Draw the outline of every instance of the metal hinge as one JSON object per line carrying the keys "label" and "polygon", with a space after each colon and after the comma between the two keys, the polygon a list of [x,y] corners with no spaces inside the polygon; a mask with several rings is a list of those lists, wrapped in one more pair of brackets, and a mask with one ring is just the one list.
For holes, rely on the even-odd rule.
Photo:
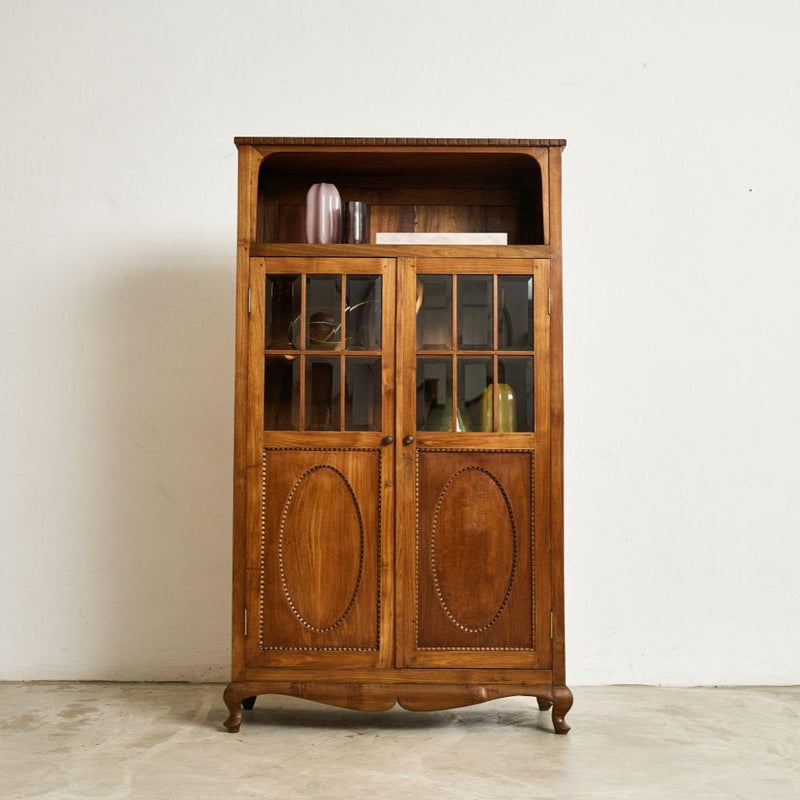
{"label": "metal hinge", "polygon": [[247,303],[247,310],[248,314],[250,314],[252,310],[252,288],[248,286]]}
{"label": "metal hinge", "polygon": [[552,640],[554,633],[554,615],[552,611],[550,613],[550,637]]}
{"label": "metal hinge", "polygon": [[244,636],[246,637],[248,634],[248,612],[246,607],[244,610]]}
{"label": "metal hinge", "polygon": [[548,293],[547,297],[548,303],[548,308],[547,312],[549,317],[551,314],[551,291],[549,287],[548,289]]}

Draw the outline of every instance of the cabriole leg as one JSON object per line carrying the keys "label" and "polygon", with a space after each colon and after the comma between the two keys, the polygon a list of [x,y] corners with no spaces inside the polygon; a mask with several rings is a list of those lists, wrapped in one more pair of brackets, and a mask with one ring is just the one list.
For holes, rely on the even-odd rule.
{"label": "cabriole leg", "polygon": [[554,729],[556,734],[567,734],[571,727],[565,723],[565,717],[573,703],[573,695],[569,688],[565,686],[557,686],[553,688],[553,701],[552,718]]}
{"label": "cabriole leg", "polygon": [[229,732],[234,733],[238,732],[240,728],[242,713],[242,706],[243,692],[240,684],[234,683],[230,683],[226,689],[223,696],[224,701],[229,711],[229,717],[224,721],[224,726]]}
{"label": "cabriole leg", "polygon": [[252,697],[247,697],[242,700],[242,707],[246,710],[253,710],[256,700],[256,696],[250,696]]}
{"label": "cabriole leg", "polygon": [[552,701],[548,698],[544,696],[537,696],[538,707],[540,711],[546,711],[550,709],[552,705]]}

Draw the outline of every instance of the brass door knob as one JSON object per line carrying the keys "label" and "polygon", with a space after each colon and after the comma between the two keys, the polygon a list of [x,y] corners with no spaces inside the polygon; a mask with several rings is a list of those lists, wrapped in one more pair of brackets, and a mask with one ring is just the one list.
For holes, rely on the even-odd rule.
{"label": "brass door knob", "polygon": [[385,445],[391,445],[394,441],[394,437],[390,435],[386,435],[382,440],[382,444]]}
{"label": "brass door knob", "polygon": [[415,441],[415,437],[412,435],[408,435],[404,437],[403,442],[404,445],[408,445]]}

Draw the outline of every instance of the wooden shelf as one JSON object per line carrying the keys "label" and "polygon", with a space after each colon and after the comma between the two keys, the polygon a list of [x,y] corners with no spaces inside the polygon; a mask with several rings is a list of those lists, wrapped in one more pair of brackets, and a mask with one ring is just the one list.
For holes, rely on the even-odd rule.
{"label": "wooden shelf", "polygon": [[490,246],[468,245],[397,245],[321,244],[281,243],[250,243],[250,257],[415,257],[444,258],[448,257],[463,258],[550,258],[554,253],[548,245],[506,245]]}
{"label": "wooden shelf", "polygon": [[543,177],[549,172],[549,147],[478,149],[477,153],[457,148],[413,147],[398,150],[377,147],[325,149],[277,145],[262,152],[259,160],[254,241],[266,243],[292,243],[305,241],[306,198],[310,185],[320,182],[335,184],[343,201],[358,200],[370,205],[370,231],[507,233],[509,245],[540,245],[549,243],[549,184]]}

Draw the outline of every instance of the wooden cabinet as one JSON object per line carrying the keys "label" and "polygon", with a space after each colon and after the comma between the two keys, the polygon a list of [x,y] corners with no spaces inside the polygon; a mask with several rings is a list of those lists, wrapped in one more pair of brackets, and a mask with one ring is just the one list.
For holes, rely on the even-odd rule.
{"label": "wooden cabinet", "polygon": [[[436,710],[517,694],[537,697],[540,710],[552,706],[555,732],[568,732],[564,717],[573,700],[565,682],[563,596],[560,175],[561,140],[504,141],[237,139],[240,155],[234,494],[233,678],[225,693],[229,730],[238,731],[242,713],[259,693],[289,694],[350,708]],[[304,245],[304,191],[318,179],[336,183],[345,199],[366,199],[372,206],[372,231],[393,231],[507,231],[507,246]]]}

